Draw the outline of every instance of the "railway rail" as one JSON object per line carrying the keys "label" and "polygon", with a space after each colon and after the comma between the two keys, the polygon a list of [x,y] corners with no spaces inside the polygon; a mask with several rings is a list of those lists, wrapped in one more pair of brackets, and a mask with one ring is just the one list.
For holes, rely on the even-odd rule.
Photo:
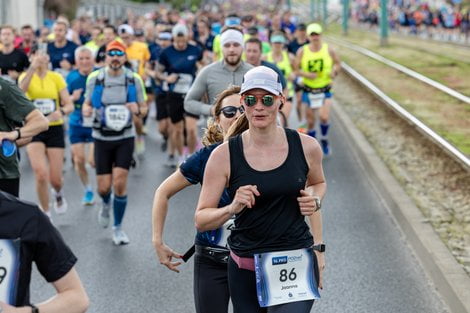
{"label": "railway rail", "polygon": [[461,164],[465,170],[470,171],[470,159],[446,140],[431,129],[405,109],[398,103],[388,96],[381,90],[366,78],[344,62],[342,62],[342,66],[345,72],[351,77],[357,81],[378,98],[383,103],[389,107],[401,117],[416,128],[419,132],[436,144],[455,160]]}

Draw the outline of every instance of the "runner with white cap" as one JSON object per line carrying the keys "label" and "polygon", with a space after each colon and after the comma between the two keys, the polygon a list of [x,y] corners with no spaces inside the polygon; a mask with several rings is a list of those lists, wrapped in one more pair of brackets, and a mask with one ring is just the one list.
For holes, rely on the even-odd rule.
{"label": "runner with white cap", "polygon": [[[324,267],[321,214],[319,209],[326,190],[326,184],[323,172],[321,147],[314,138],[277,126],[277,113],[285,100],[278,75],[271,69],[261,66],[246,72],[241,88],[241,99],[249,125],[249,129],[218,147],[211,155],[206,166],[204,180],[195,216],[196,228],[201,231],[220,227],[235,214],[235,221],[228,241],[231,252],[229,262],[229,285],[235,313],[258,312],[310,312],[314,299],[319,297],[317,285],[321,288],[321,278],[318,274],[318,263],[320,270]],[[233,200],[231,204],[221,208],[216,208],[220,197],[226,187]],[[305,215],[309,220],[311,228],[306,224]]]}

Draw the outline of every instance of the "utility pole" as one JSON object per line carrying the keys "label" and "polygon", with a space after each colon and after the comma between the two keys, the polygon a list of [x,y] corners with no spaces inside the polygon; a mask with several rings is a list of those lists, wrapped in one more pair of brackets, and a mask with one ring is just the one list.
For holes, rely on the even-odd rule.
{"label": "utility pole", "polygon": [[380,0],[380,8],[381,12],[380,19],[380,46],[384,46],[388,45],[388,15],[387,4],[387,0]]}
{"label": "utility pole", "polygon": [[323,13],[322,15],[323,19],[322,20],[323,28],[326,29],[327,27],[328,9],[327,4],[328,6],[328,0],[322,0]]}
{"label": "utility pole", "polygon": [[343,35],[346,36],[348,35],[348,28],[349,10],[349,0],[342,0],[343,4],[342,24]]}
{"label": "utility pole", "polygon": [[310,15],[311,21],[314,21],[315,19],[315,1],[317,0],[310,0]]}

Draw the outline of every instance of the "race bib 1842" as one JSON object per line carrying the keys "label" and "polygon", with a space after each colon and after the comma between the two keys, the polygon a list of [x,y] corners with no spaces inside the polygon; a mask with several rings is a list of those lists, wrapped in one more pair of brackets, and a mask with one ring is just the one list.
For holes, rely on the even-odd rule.
{"label": "race bib 1842", "polygon": [[129,110],[126,106],[122,105],[107,105],[105,111],[105,125],[109,128],[115,131],[120,131],[126,127],[131,121],[131,114]]}
{"label": "race bib 1842", "polygon": [[10,240],[12,239],[0,239],[0,300],[11,305],[16,305],[16,297],[18,285],[19,272],[20,258],[20,239]]}
{"label": "race bib 1842", "polygon": [[296,250],[264,253],[254,255],[255,259],[255,266],[257,290],[258,301],[261,307],[264,307],[293,302],[316,299],[320,299],[320,296],[314,272],[314,258],[312,249],[300,249]]}

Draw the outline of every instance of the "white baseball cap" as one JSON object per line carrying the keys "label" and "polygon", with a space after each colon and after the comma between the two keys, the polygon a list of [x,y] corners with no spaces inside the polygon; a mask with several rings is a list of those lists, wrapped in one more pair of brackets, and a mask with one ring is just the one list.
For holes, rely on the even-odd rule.
{"label": "white baseball cap", "polygon": [[118,34],[120,35],[126,33],[132,35],[134,35],[134,30],[130,25],[126,24],[123,24],[118,27]]}
{"label": "white baseball cap", "polygon": [[282,87],[279,76],[274,70],[268,67],[264,66],[258,66],[245,73],[241,87],[240,95],[250,90],[255,89],[262,89],[267,91],[275,95],[279,95],[282,94]]}
{"label": "white baseball cap", "polygon": [[176,24],[172,29],[172,35],[173,37],[184,36],[188,36],[188,29],[186,25],[179,23],[181,24]]}

